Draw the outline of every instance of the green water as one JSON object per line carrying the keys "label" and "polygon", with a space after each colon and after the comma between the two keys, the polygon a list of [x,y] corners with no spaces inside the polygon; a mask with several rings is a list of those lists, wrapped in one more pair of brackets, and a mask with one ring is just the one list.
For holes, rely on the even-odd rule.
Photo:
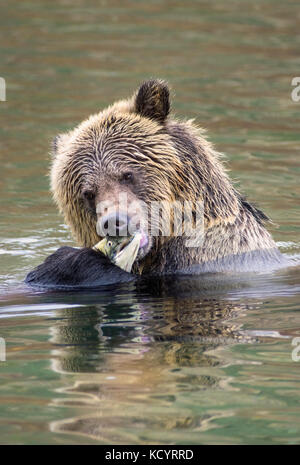
{"label": "green water", "polygon": [[238,186],[274,220],[272,232],[282,252],[296,259],[300,255],[299,180],[300,104],[291,100],[291,79],[300,75],[299,3],[292,1],[165,1],[21,1],[0,2],[0,75],[7,80],[7,102],[0,102],[0,336],[6,341],[6,361],[0,361],[0,442],[11,444],[63,443],[158,444],[279,444],[300,443],[300,363],[292,360],[292,339],[300,335],[300,274],[298,266],[268,274],[229,276],[217,282],[214,276],[168,281],[143,282],[139,289],[132,285],[90,293],[47,293],[30,291],[21,284],[26,273],[61,245],[73,242],[51,199],[48,186],[49,147],[51,138],[117,99],[127,97],[146,77],[166,78],[172,86],[173,110],[179,117],[194,118],[209,131],[210,138],[228,157],[228,166]]}

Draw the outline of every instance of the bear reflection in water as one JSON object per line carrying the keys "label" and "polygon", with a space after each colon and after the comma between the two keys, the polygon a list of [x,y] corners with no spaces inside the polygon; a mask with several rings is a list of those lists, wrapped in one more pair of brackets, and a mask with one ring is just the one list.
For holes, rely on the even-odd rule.
{"label": "bear reflection in water", "polygon": [[51,425],[54,431],[82,434],[105,441],[113,434],[116,442],[135,441],[135,426],[141,432],[148,428],[152,430],[202,427],[214,418],[209,416],[202,417],[196,410],[192,415],[190,407],[179,412],[176,403],[183,391],[188,391],[193,396],[205,395],[206,389],[229,389],[230,378],[221,370],[225,362],[222,349],[237,343],[251,343],[251,337],[242,331],[236,317],[242,312],[247,310],[247,305],[228,301],[222,293],[218,296],[210,280],[205,285],[207,291],[203,293],[196,280],[170,277],[139,281],[128,285],[129,290],[126,294],[110,292],[110,301],[101,293],[89,297],[87,307],[73,309],[69,308],[59,313],[60,319],[53,323],[52,342],[56,347],[51,369],[66,376],[71,375],[69,386],[60,392],[59,405],[78,402],[79,414]]}

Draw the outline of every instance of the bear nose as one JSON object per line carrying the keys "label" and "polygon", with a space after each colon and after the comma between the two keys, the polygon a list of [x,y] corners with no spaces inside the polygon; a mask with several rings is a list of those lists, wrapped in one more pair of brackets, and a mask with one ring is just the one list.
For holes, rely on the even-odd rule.
{"label": "bear nose", "polygon": [[114,212],[104,216],[101,220],[101,232],[103,236],[109,235],[110,236],[127,236],[128,234],[129,218],[127,214]]}

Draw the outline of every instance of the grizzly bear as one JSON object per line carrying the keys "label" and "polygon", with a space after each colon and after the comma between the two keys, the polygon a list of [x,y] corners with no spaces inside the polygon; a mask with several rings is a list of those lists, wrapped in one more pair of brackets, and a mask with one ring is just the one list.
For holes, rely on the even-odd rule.
{"label": "grizzly bear", "polygon": [[[204,131],[196,126],[193,121],[179,121],[169,117],[170,107],[169,90],[167,84],[160,80],[150,80],[143,83],[131,99],[119,101],[101,112],[91,116],[70,132],[57,136],[53,144],[53,161],[51,171],[51,186],[54,198],[79,246],[90,248],[99,241],[108,219],[115,219],[116,234],[127,232],[131,219],[129,206],[143,204],[134,210],[136,228],[142,230],[144,239],[133,267],[134,274],[160,274],[184,272],[190,273],[253,270],[280,262],[282,257],[264,224],[269,220],[264,213],[245,199],[232,184],[221,161],[221,156],[204,137]],[[200,199],[203,207],[202,217],[201,241],[194,246],[186,246],[186,234],[176,235],[171,226],[169,234],[152,234],[146,227],[146,209],[154,203],[188,202],[195,206]],[[121,195],[126,195],[128,210],[122,211],[119,200]],[[109,206],[99,210],[98,204]]]}

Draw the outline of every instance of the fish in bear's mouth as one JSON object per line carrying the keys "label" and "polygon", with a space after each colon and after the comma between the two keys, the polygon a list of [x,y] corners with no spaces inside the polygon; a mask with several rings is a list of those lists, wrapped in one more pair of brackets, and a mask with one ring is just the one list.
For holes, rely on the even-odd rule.
{"label": "fish in bear's mouth", "polygon": [[126,271],[131,273],[132,266],[137,257],[140,250],[142,251],[148,244],[148,238],[143,231],[136,231],[134,235],[130,236],[118,236],[110,237],[112,236],[107,236],[95,245],[92,249],[100,251],[110,259],[112,263]]}

